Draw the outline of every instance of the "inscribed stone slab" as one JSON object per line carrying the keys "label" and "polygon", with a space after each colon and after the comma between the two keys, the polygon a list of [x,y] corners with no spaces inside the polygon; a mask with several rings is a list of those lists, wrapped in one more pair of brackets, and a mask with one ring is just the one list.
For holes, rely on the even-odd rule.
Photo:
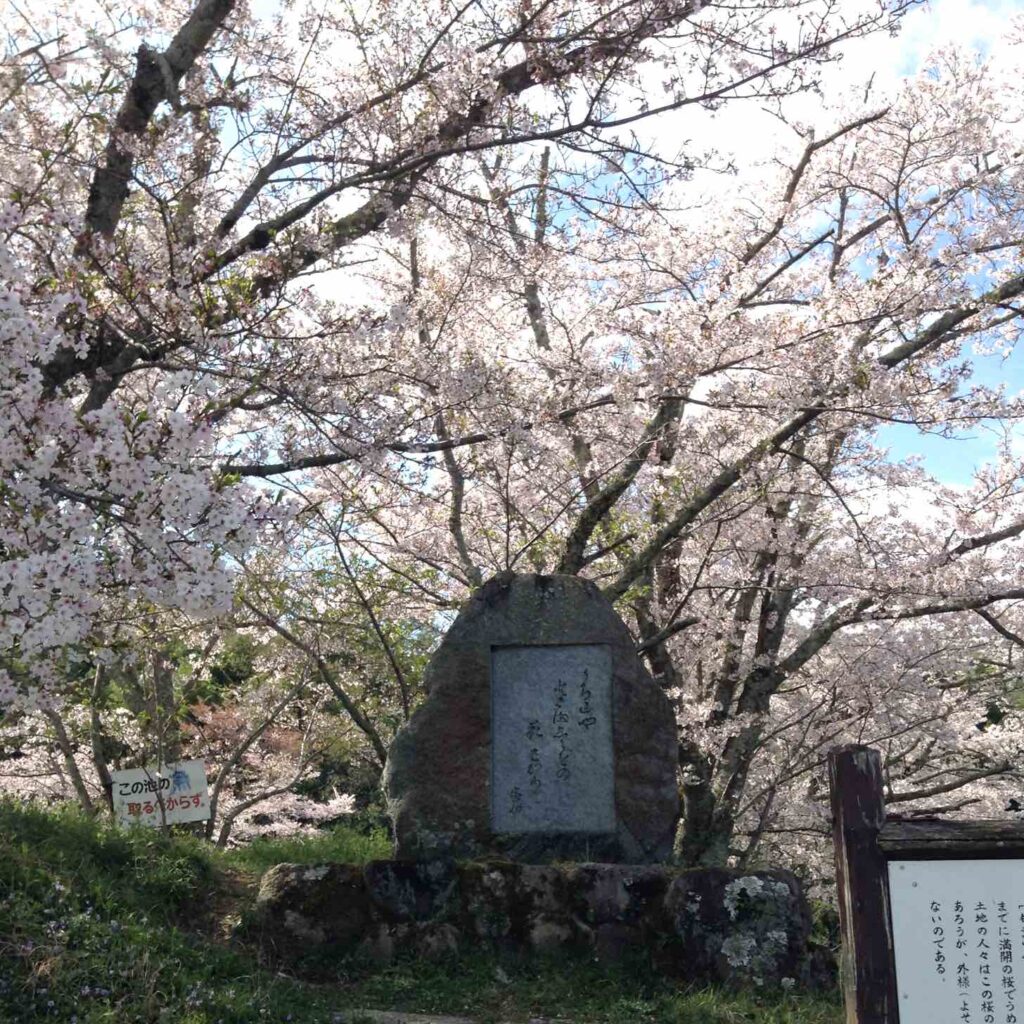
{"label": "inscribed stone slab", "polygon": [[922,861],[890,861],[888,868],[900,1024],[1006,1024],[1021,1020],[1024,1009],[1024,860],[962,859]]}
{"label": "inscribed stone slab", "polygon": [[611,653],[607,644],[498,647],[492,651],[491,691],[492,701],[492,828],[505,833],[545,832],[614,832],[615,825],[613,748],[612,744]]}

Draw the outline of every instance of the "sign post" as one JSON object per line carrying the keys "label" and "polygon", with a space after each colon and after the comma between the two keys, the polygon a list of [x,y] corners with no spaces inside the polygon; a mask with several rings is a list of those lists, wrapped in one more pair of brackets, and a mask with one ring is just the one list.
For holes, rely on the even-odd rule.
{"label": "sign post", "polygon": [[829,765],[839,908],[843,943],[843,980],[847,1024],[1024,1024],[1024,822],[1007,820],[958,822],[924,818],[886,819],[879,752],[866,747],[849,745],[829,752]]}
{"label": "sign post", "polygon": [[842,975],[847,1024],[897,1024],[898,1017],[889,915],[889,901],[885,859],[876,841],[886,819],[879,752],[863,746],[843,746],[829,752],[829,766],[839,911],[843,942],[841,977]]}

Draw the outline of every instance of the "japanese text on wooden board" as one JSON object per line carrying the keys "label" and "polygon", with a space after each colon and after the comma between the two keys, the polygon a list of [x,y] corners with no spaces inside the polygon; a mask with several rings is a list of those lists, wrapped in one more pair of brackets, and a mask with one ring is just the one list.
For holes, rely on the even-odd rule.
{"label": "japanese text on wooden board", "polygon": [[894,948],[900,1024],[1024,1024],[1020,983],[1024,969],[1024,860],[937,860],[933,861],[893,861],[889,866]]}

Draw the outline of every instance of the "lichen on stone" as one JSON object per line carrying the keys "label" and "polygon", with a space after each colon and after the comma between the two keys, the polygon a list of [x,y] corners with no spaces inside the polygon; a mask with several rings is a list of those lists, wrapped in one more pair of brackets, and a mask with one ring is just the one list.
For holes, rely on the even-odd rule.
{"label": "lichen on stone", "polygon": [[769,905],[763,909],[769,909],[772,898],[788,902],[791,894],[788,886],[783,882],[751,875],[740,878],[726,885],[723,903],[731,920],[736,920],[744,906],[758,906],[764,899]]}

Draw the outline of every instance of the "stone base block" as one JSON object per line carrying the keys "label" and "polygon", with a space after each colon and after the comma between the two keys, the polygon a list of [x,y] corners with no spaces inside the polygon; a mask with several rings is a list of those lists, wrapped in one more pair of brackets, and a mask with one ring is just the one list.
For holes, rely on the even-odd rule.
{"label": "stone base block", "polygon": [[526,865],[506,862],[378,861],[366,865],[276,866],[262,879],[253,926],[270,957],[294,964],[312,952],[317,962],[356,954],[382,963],[404,954],[436,959],[483,948],[524,955],[576,950],[610,963],[638,953],[652,955],[660,968],[692,982],[734,986],[823,985],[833,980],[827,953],[810,942],[810,914],[798,880],[786,871],[681,870],[665,866],[602,864]]}

